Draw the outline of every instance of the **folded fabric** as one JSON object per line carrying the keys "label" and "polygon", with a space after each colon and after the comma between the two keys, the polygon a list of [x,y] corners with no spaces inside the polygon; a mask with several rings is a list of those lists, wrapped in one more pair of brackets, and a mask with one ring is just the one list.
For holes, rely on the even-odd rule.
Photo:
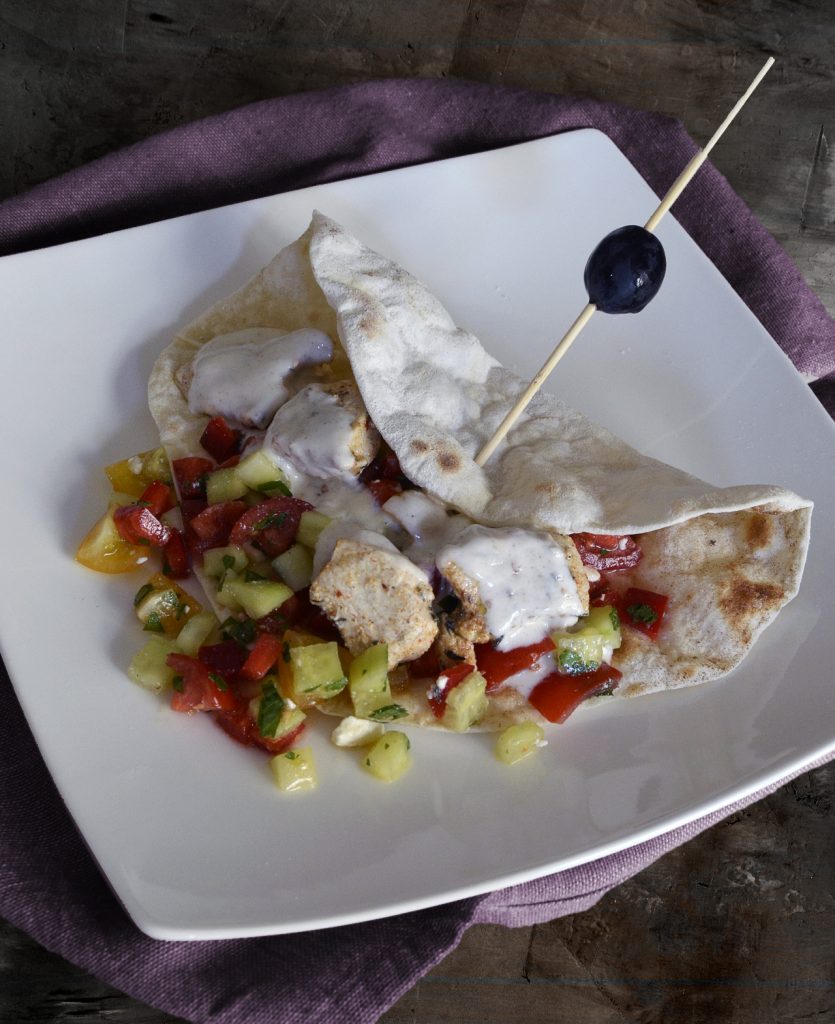
{"label": "folded fabric", "polygon": [[[165,944],[145,937],[133,926],[107,887],[68,816],[43,764],[6,677],[0,680],[0,913],[49,948],[144,1002],[200,1024],[259,1024],[263,1022],[372,1022],[456,945],[467,926],[478,921],[523,926],[582,910],[661,855],[770,790],[625,851],[537,881],[433,909],[359,925],[289,937]],[[459,82],[397,80],[376,82],[267,101],[170,131],[72,172],[0,205],[0,252],[9,253],[70,240],[217,205],[408,164],[473,152],[573,129],[593,127],[605,132],[661,194],[697,148],[680,125],[668,118],[602,103]],[[675,208],[675,215],[771,333],[835,415],[835,326],[789,259],[714,168],[706,164]]]}

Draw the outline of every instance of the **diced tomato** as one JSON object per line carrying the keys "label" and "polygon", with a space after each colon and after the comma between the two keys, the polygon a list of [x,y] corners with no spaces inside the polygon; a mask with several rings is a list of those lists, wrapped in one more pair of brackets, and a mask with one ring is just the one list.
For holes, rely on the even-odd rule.
{"label": "diced tomato", "polygon": [[619,600],[617,606],[620,617],[622,622],[643,633],[653,640],[657,638],[669,600],[667,596],[638,588],[629,588]]}
{"label": "diced tomato", "polygon": [[402,493],[403,489],[402,484],[397,481],[389,480],[374,480],[367,485],[374,497],[377,504],[381,506],[394,495]]}
{"label": "diced tomato", "polygon": [[301,513],[312,508],[309,503],[293,497],[278,496],[260,502],[247,510],[236,522],[229,536],[228,543],[241,548],[246,542],[250,542],[263,551],[271,558],[283,553],[295,542]]}
{"label": "diced tomato", "polygon": [[205,645],[200,648],[197,656],[199,661],[211,671],[220,675],[229,683],[234,682],[240,673],[248,657],[248,651],[233,640],[226,640],[215,644]]}
{"label": "diced tomato", "polygon": [[580,703],[589,697],[613,691],[622,677],[622,672],[610,665],[604,664],[592,672],[576,675],[566,675],[556,672],[549,676],[533,688],[528,700],[549,722],[562,723],[567,719]]}
{"label": "diced tomato", "polygon": [[170,541],[171,529],[160,521],[148,508],[138,504],[132,504],[115,508],[113,515],[113,519],[119,534],[126,542],[134,544],[143,542],[158,547],[163,547]]}
{"label": "diced tomato", "polygon": [[257,724],[245,707],[222,712],[215,716],[215,721],[226,733],[243,745],[254,747],[259,747],[274,755],[281,753],[292,746],[305,728],[305,722],[301,722],[294,730],[277,740],[273,740],[262,736],[258,730]]}
{"label": "diced tomato", "polygon": [[240,441],[240,432],[232,429],[222,415],[210,419],[200,439],[201,446],[214,458],[216,462],[221,463],[234,453]]}
{"label": "diced tomato", "polygon": [[612,587],[611,583],[603,573],[598,581],[590,582],[589,589],[589,603],[591,607],[599,607],[609,605],[616,605],[621,595]]}
{"label": "diced tomato", "polygon": [[538,643],[504,652],[499,651],[490,643],[475,645],[477,667],[487,682],[487,691],[495,690],[503,682],[517,673],[533,667],[542,655],[554,650],[555,645],[549,636]]}
{"label": "diced tomato", "polygon": [[271,633],[260,633],[241,670],[242,677],[248,680],[260,680],[265,676],[277,661],[282,652],[283,646],[282,640],[276,635]]}
{"label": "diced tomato", "polygon": [[637,565],[643,555],[641,549],[633,537],[626,535],[605,535],[585,533],[571,535],[584,564],[601,572],[608,572],[631,568]]}
{"label": "diced tomato", "polygon": [[230,542],[230,533],[247,510],[246,502],[235,500],[207,506],[187,522],[187,543],[193,555],[215,547],[221,547]]}
{"label": "diced tomato", "polygon": [[190,561],[183,534],[175,528],[171,528],[171,537],[163,550],[163,573],[171,579],[182,579],[187,578],[190,572]]}
{"label": "diced tomato", "polygon": [[436,678],[441,672],[441,668],[439,652],[437,644],[433,643],[427,651],[418,658],[410,662],[406,663],[406,668],[410,678],[415,679],[419,679]]}
{"label": "diced tomato", "polygon": [[156,480],[150,483],[140,496],[137,503],[146,506],[157,518],[174,507],[176,503],[171,488],[162,481]]}
{"label": "diced tomato", "polygon": [[172,468],[181,499],[205,498],[205,476],[214,469],[214,462],[201,457],[193,456],[172,461]]}
{"label": "diced tomato", "polygon": [[231,710],[237,707],[237,697],[224,681],[221,686],[211,675],[209,668],[199,660],[183,654],[169,654],[165,662],[179,676],[179,689],[176,685],[171,698],[171,708],[179,712],[190,713],[196,711],[216,711]]}
{"label": "diced tomato", "polygon": [[474,667],[465,663],[461,663],[443,670],[431,688],[428,695],[428,701],[435,717],[439,718],[443,717],[449,692],[458,685],[474,671]]}

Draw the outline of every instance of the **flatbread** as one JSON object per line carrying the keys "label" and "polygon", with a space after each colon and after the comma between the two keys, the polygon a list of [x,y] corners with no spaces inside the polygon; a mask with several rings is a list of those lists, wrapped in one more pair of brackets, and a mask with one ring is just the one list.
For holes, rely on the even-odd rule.
{"label": "flatbread", "polygon": [[[212,307],[176,337],[154,367],[149,386],[150,406],[171,459],[200,452],[198,440],[207,419],[190,413],[175,379],[200,345],[217,335],[250,327],[321,328],[342,345],[328,373],[335,379],[352,372],[374,424],[399,458],[405,474],[423,490],[486,525],[531,527],[561,533],[639,534],[645,557],[635,570],[617,575],[626,584],[669,594],[670,604],[658,642],[624,629],[624,645],[614,660],[625,676],[615,694],[629,696],[699,683],[725,674],[738,664],[758,635],[797,592],[808,547],[812,503],[781,487],[756,484],[721,489],[644,455],[548,393],[539,393],[484,469],[475,463],[475,456],[527,383],[500,365],[472,334],[457,326],[437,298],[423,284],[392,261],[372,251],[331,220],[316,212],[306,233],[281,253],[245,287]],[[530,716],[532,708],[510,690],[494,701],[496,724]],[[414,709],[421,719],[428,717],[420,699]]]}

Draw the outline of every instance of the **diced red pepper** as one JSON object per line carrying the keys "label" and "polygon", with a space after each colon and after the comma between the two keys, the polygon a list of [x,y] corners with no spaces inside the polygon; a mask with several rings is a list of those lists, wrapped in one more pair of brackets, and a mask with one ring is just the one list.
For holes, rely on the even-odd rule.
{"label": "diced red pepper", "polygon": [[293,497],[279,496],[262,501],[250,508],[238,519],[229,535],[228,543],[241,548],[247,542],[251,542],[271,558],[283,553],[294,543],[301,514],[312,507],[309,503]]}
{"label": "diced red pepper", "polygon": [[383,479],[370,481],[367,486],[373,495],[377,504],[381,506],[394,495],[402,493],[403,489],[402,484],[394,480]]}
{"label": "diced red pepper", "polygon": [[131,544],[145,543],[158,547],[163,547],[169,542],[171,535],[171,529],[160,521],[148,508],[137,504],[132,504],[125,506],[117,507],[113,513],[113,520],[121,538]]}
{"label": "diced red pepper", "polygon": [[622,622],[643,633],[653,640],[657,638],[669,600],[667,596],[638,588],[629,588],[623,596],[618,601],[617,607]]}
{"label": "diced red pepper", "polygon": [[282,653],[283,645],[281,638],[273,633],[264,632],[259,634],[254,646],[245,661],[241,669],[241,676],[247,680],[260,680],[270,671]]}
{"label": "diced red pepper", "polygon": [[259,731],[256,723],[245,707],[222,712],[215,716],[215,721],[225,732],[242,745],[261,748],[274,755],[289,749],[297,740],[305,727],[306,722],[301,722],[294,730],[277,740],[270,739],[262,736]]}
{"label": "diced red pepper", "polygon": [[161,481],[156,480],[151,482],[138,499],[137,504],[143,505],[148,508],[154,515],[158,517],[175,506],[176,502],[170,487]]}
{"label": "diced red pepper", "polygon": [[490,643],[475,645],[477,667],[487,681],[487,692],[494,690],[510,677],[521,671],[532,668],[538,661],[542,655],[554,650],[555,645],[549,636],[538,643],[504,652],[499,651]]}
{"label": "diced red pepper", "polygon": [[206,498],[205,482],[207,474],[214,469],[214,463],[206,458],[191,456],[172,461],[172,468],[181,500],[187,499]]}
{"label": "diced red pepper", "polygon": [[240,441],[240,432],[233,429],[222,416],[217,416],[210,419],[200,439],[201,446],[214,458],[216,462],[221,463],[236,451]]}
{"label": "diced red pepper", "polygon": [[207,667],[210,671],[222,675],[227,683],[234,682],[242,670],[248,656],[248,651],[234,640],[225,640],[215,644],[205,645],[198,650],[198,660]]}
{"label": "diced red pepper", "polygon": [[187,541],[192,554],[198,554],[211,548],[224,546],[230,542],[230,533],[247,510],[246,502],[235,500],[207,506],[187,522]]}
{"label": "diced red pepper", "polygon": [[642,556],[642,550],[633,537],[626,535],[607,535],[584,533],[572,534],[571,536],[584,564],[601,572],[617,571],[637,566]]}
{"label": "diced red pepper", "polygon": [[173,579],[186,579],[190,573],[190,561],[183,534],[172,526],[170,539],[163,549],[163,561],[162,570],[165,575]]}
{"label": "diced red pepper", "polygon": [[475,670],[473,666],[461,663],[443,670],[431,688],[428,695],[428,702],[436,718],[442,718],[446,707],[447,698],[450,691],[470,675]]}
{"label": "diced red pepper", "polygon": [[179,680],[179,686],[175,685],[171,700],[172,709],[179,712],[190,713],[196,711],[216,711],[231,710],[237,707],[237,698],[224,680],[221,685],[212,676],[208,667],[197,659],[183,654],[169,654],[166,660],[168,666],[176,673]]}
{"label": "diced red pepper", "polygon": [[549,676],[534,687],[528,699],[530,703],[550,722],[561,723],[565,721],[581,702],[592,696],[610,692],[615,688],[622,677],[622,673],[611,665],[603,664],[594,671],[577,675],[566,675],[556,672]]}

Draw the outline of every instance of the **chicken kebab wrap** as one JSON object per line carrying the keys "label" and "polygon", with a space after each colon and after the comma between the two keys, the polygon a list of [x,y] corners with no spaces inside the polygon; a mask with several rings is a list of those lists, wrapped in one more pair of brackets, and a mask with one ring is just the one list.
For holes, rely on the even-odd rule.
{"label": "chicken kebab wrap", "polygon": [[643,694],[704,682],[730,672],[798,588],[808,544],[812,503],[778,486],[716,487],[641,454],[549,393],[539,393],[483,469],[474,460],[526,384],[491,357],[418,280],[317,212],[307,230],[239,291],[214,305],[178,335],[156,362],[149,385],[150,406],[174,471],[195,571],[220,617],[257,635],[272,631],[283,643],[278,674],[284,699],[339,715],[465,729],[497,729],[528,718],[563,721],[582,701]]}

